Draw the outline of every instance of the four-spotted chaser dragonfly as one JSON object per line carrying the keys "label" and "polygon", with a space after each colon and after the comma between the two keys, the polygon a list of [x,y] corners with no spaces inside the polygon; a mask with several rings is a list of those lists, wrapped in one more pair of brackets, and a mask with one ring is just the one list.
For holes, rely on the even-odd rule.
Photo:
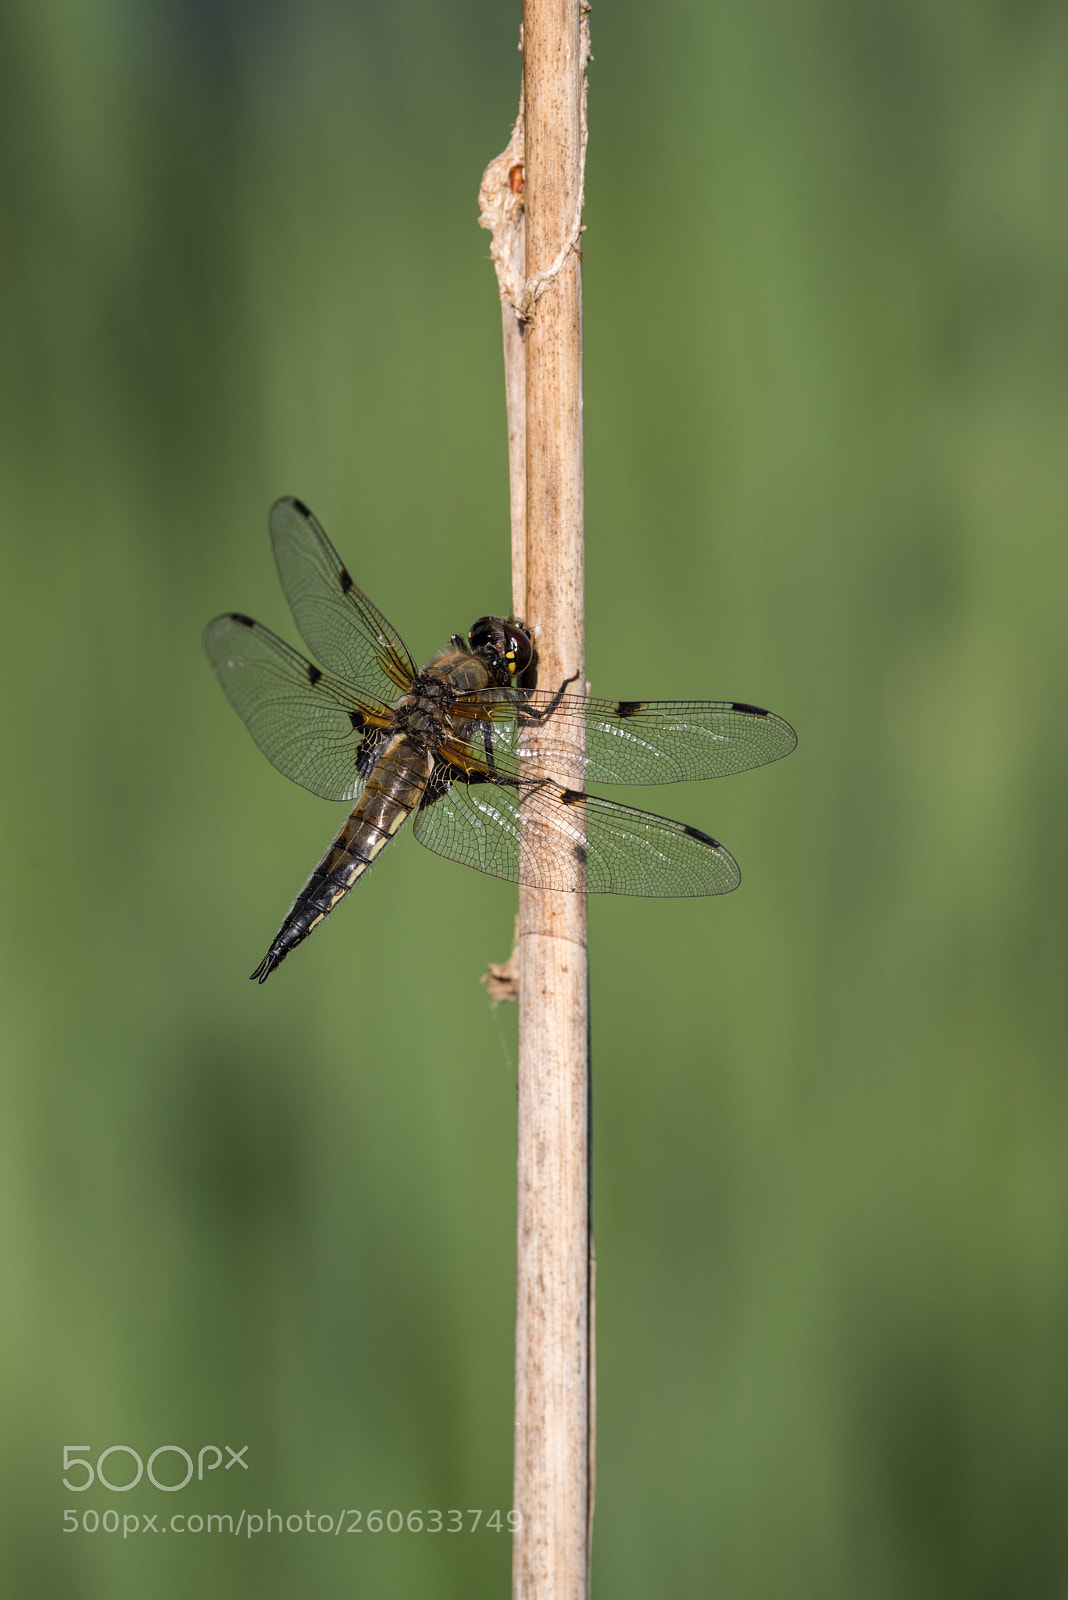
{"label": "four-spotted chaser dragonfly", "polygon": [[355,584],[318,522],[299,500],[284,497],[271,508],[270,528],[279,576],[299,632],[321,667],[243,613],[222,614],[205,629],[204,646],[223,689],[261,750],[280,771],[318,796],[357,803],[339,834],[304,886],[252,978],[261,982],[319,925],[412,815],[416,839],[433,851],[495,876],[550,890],[690,897],[731,892],[741,880],[736,861],[718,841],[693,827],[585,793],[585,784],[648,784],[710,778],[757,767],[787,755],[797,743],[791,726],[773,713],[741,702],[613,701],[573,694],[524,689],[518,683],[534,657],[530,632],[517,620],[483,616],[418,669],[403,640]]}

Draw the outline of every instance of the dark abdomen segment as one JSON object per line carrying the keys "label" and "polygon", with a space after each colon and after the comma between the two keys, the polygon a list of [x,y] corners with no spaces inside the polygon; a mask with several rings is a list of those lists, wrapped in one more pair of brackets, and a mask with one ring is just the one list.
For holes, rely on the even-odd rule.
{"label": "dark abdomen segment", "polygon": [[310,934],[365,872],[406,821],[420,801],[432,768],[432,757],[405,735],[397,735],[389,742],[371,774],[356,807],[295,900],[266,956],[250,977],[262,983],[294,947]]}

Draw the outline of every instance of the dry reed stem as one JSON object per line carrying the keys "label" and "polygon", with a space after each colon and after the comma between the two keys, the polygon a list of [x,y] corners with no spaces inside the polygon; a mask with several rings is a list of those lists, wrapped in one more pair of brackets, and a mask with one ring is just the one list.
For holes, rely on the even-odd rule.
{"label": "dry reed stem", "polygon": [[[518,1600],[582,1600],[588,1594],[592,1448],[588,1111],[588,1008],[585,897],[520,888],[519,939],[519,1066],[515,1503],[522,1520],[513,1543],[513,1596]],[[540,684],[553,687],[577,674],[584,681],[580,235],[587,131],[585,68],[589,50],[584,0],[524,0],[524,96],[508,148],[487,169],[480,194],[482,223],[490,228],[503,315],[511,465],[514,608],[536,638]]]}
{"label": "dry reed stem", "polygon": [[[593,1258],[589,1224],[588,1029],[585,899],[521,887],[516,951],[485,980],[494,998],[520,996],[515,1479],[514,1503],[523,1518],[513,1546],[513,1594],[517,1600],[583,1600],[588,1593],[593,1473]],[[585,68],[590,54],[586,0],[526,0],[524,18],[524,86],[517,120],[505,150],[486,168],[480,189],[480,223],[488,229],[502,307],[510,468],[514,613],[530,627],[538,647],[540,683],[553,686],[583,671],[582,431],[580,245],[587,129]]]}

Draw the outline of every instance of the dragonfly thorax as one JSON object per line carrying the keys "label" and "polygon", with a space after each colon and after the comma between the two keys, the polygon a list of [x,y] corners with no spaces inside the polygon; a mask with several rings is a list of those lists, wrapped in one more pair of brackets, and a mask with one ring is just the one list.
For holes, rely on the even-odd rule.
{"label": "dragonfly thorax", "polygon": [[456,697],[454,689],[440,678],[424,669],[413,681],[411,690],[399,699],[394,706],[393,728],[395,732],[414,736],[418,741],[430,743],[443,737],[450,723],[450,708]]}

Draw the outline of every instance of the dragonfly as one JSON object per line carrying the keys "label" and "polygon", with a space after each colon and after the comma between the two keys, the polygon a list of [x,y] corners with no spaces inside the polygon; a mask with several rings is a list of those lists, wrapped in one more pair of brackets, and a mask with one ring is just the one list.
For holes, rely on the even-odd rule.
{"label": "dragonfly", "polygon": [[207,625],[203,643],[220,685],[260,749],[280,772],[317,796],[353,805],[346,821],[298,895],[252,979],[261,983],[327,917],[410,819],[416,839],[431,851],[497,877],[542,889],[662,897],[701,896],[732,892],[740,882],[738,863],[719,841],[695,827],[587,793],[586,783],[640,785],[713,778],[758,767],[789,755],[797,741],[790,724],[770,711],[744,702],[607,700],[569,691],[578,674],[553,691],[524,687],[520,681],[537,660],[531,631],[514,617],[482,616],[463,637],[456,635],[420,669],[397,631],[356,585],[323,529],[304,503],[290,496],[276,501],[268,520],[277,569],[296,626],[314,661],[244,613],[223,613]]}

